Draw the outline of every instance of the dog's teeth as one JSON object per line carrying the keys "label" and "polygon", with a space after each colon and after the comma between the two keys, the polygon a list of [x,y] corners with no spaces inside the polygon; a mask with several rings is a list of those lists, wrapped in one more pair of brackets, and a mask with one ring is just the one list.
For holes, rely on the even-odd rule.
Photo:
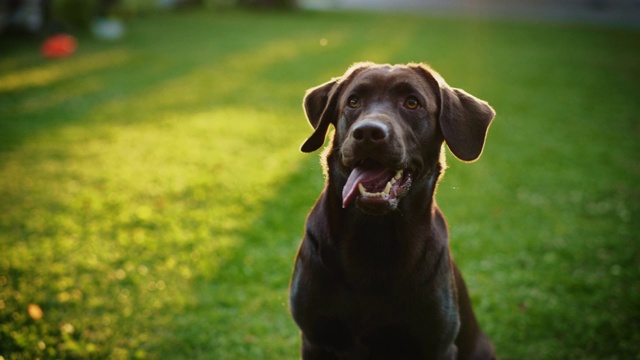
{"label": "dog's teeth", "polygon": [[395,176],[394,177],[394,178],[396,181],[401,179],[401,178],[403,174],[403,170],[401,169],[399,170],[398,170]]}
{"label": "dog's teeth", "polygon": [[385,189],[381,192],[372,193],[367,191],[362,184],[358,184],[358,189],[361,195],[363,196],[376,198],[388,196],[392,185],[391,182],[388,182],[385,187]]}
{"label": "dog's teeth", "polygon": [[391,190],[391,184],[387,182],[387,186],[384,189],[384,191],[373,193],[367,191],[362,184],[358,184],[358,190],[360,191],[360,195],[368,197],[383,197],[388,195]]}

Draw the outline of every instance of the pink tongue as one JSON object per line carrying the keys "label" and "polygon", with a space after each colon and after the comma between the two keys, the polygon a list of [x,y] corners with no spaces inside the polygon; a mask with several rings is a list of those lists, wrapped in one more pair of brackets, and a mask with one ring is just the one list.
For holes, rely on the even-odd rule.
{"label": "pink tongue", "polygon": [[389,171],[385,167],[378,163],[370,161],[367,161],[353,169],[348,178],[342,192],[343,202],[343,208],[346,208],[358,192],[358,184],[371,182],[383,176],[388,176]]}

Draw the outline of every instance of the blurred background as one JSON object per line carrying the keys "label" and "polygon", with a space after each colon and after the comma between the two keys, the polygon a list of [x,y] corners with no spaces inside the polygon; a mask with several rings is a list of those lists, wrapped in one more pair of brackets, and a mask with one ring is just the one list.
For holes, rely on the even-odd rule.
{"label": "blurred background", "polygon": [[299,359],[299,333],[288,312],[288,282],[306,216],[324,185],[318,154],[303,154],[297,149],[311,131],[300,106],[305,90],[341,74],[355,61],[428,63],[453,85],[489,102],[497,111],[482,158],[470,165],[459,162],[447,151],[448,169],[436,196],[451,228],[451,249],[466,279],[481,325],[496,345],[500,357],[515,359],[637,359],[640,353],[640,117],[640,2],[636,0],[502,1],[374,0],[0,0],[0,359]]}

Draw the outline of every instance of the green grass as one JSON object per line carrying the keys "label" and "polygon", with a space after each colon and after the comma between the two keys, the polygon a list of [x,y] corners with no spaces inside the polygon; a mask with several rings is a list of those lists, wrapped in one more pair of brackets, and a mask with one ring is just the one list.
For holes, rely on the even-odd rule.
{"label": "green grass", "polygon": [[[310,132],[300,105],[305,90],[341,73],[354,61],[398,62],[427,61],[451,83],[491,102],[498,112],[482,158],[475,164],[462,164],[449,155],[449,170],[438,191],[438,201],[450,223],[454,255],[465,275],[481,322],[502,356],[515,359],[637,359],[640,353],[640,225],[640,87],[640,33],[589,26],[427,17],[417,15],[213,12],[161,14],[140,18],[129,24],[127,38],[113,44],[81,37],[78,53],[66,60],[46,61],[38,57],[37,43],[0,44],[0,358],[288,359],[298,357],[299,337],[287,309],[287,285],[306,214],[321,189],[323,182],[317,156],[299,154],[298,146]],[[44,315],[37,321],[27,312],[29,304],[39,305]]]}

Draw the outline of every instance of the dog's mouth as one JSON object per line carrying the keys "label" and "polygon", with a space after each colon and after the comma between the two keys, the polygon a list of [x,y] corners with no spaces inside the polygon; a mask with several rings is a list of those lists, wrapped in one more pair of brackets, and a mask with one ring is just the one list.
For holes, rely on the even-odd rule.
{"label": "dog's mouth", "polygon": [[349,176],[342,192],[343,208],[346,208],[355,198],[359,207],[368,210],[375,208],[383,209],[386,211],[395,209],[401,196],[411,187],[411,173],[409,169],[390,169],[378,162],[373,160],[367,159],[356,164]]}

